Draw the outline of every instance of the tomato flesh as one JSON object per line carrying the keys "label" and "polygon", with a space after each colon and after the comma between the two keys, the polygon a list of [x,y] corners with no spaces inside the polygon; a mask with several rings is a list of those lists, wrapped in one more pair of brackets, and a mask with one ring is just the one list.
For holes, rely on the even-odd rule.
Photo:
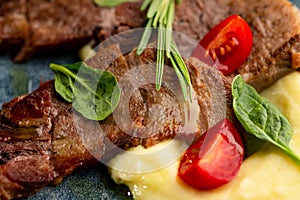
{"label": "tomato flesh", "polygon": [[235,177],[239,170],[244,156],[244,147],[240,135],[232,124],[228,119],[224,119],[211,128],[189,147],[183,155],[178,170],[178,176],[187,184],[197,189],[204,190],[216,188],[227,183]]}
{"label": "tomato flesh", "polygon": [[196,57],[208,64],[215,67],[225,74],[230,74],[243,64],[248,57],[251,51],[252,47],[253,38],[251,29],[248,24],[243,18],[238,15],[233,15],[228,17],[216,26],[210,30],[206,36],[201,40],[199,44],[194,50],[192,54],[193,57]]}

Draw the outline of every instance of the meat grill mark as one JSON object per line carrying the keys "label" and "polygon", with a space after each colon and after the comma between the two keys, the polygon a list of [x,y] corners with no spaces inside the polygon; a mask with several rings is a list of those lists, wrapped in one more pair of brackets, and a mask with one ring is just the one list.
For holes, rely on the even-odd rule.
{"label": "meat grill mark", "polygon": [[292,37],[279,48],[274,52],[270,54],[271,55],[264,60],[265,64],[258,68],[257,71],[253,70],[252,69],[250,73],[246,68],[248,67],[241,68],[237,71],[245,77],[246,81],[251,85],[258,91],[260,91],[269,86],[281,77],[293,71],[297,70],[298,66],[296,61],[294,64],[292,60],[299,59],[300,45],[300,34],[298,33]]}

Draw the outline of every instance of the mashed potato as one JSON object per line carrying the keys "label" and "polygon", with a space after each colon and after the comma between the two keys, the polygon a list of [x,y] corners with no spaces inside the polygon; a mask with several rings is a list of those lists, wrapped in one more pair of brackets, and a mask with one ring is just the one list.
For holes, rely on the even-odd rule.
{"label": "mashed potato", "polygon": [[[217,200],[226,199],[268,199],[272,200],[277,199],[299,199],[300,195],[300,166],[297,165],[275,147],[268,145],[251,156],[244,161],[238,174],[233,181],[215,190],[203,191],[196,190],[184,184],[177,176],[178,160],[167,167],[150,173],[135,174],[123,172],[122,170],[111,170],[112,178],[118,183],[125,184],[129,187],[133,194],[135,199],[149,200],[158,199],[164,200],[175,199],[195,200],[196,199],[219,199]],[[289,146],[300,156],[300,119],[300,72],[294,72],[281,79],[271,87],[261,93],[277,106],[292,124],[295,134]],[[126,169],[119,161],[127,158],[126,152],[111,161],[112,166],[116,166]],[[135,148],[130,151],[140,153],[147,153],[148,150],[141,148]],[[171,150],[175,155],[179,150],[175,147],[179,144],[173,141],[171,145],[175,145]],[[137,163],[143,163],[148,166],[152,164],[142,159]],[[159,145],[167,145],[165,143]]]}

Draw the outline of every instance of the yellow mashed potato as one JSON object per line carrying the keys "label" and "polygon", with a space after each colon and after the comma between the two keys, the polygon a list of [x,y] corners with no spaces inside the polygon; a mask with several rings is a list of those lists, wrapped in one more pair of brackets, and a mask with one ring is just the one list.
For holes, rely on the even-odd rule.
{"label": "yellow mashed potato", "polygon": [[[207,191],[202,191],[196,190],[184,184],[177,176],[178,161],[174,162],[169,166],[153,172],[149,173],[136,174],[123,172],[119,170],[111,170],[112,178],[118,183],[127,185],[133,193],[135,199],[150,200],[160,199],[163,200],[181,200],[210,199],[214,200],[229,199],[258,199],[271,200],[284,199],[293,200],[300,199],[300,166],[298,166],[279,150],[269,144],[245,160],[242,165],[239,174],[229,183],[216,189]],[[290,144],[291,147],[300,157],[300,72],[294,72],[278,80],[275,84],[261,93],[265,97],[275,104],[289,120],[294,129],[294,136]],[[120,160],[126,160],[127,156],[125,152],[111,161],[111,166],[118,166],[119,168],[126,167],[121,165]],[[139,147],[131,150],[132,152],[141,153],[147,153],[148,150]],[[178,153],[176,148],[179,144],[173,141],[174,148],[171,148],[174,153]],[[152,164],[142,159],[137,163],[143,163],[148,166]],[[166,145],[167,142],[160,145]]]}

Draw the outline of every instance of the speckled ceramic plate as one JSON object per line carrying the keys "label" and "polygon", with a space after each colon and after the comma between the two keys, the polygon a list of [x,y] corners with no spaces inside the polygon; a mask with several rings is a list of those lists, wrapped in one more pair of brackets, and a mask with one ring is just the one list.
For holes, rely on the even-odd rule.
{"label": "speckled ceramic plate", "polygon": [[[125,186],[117,185],[110,179],[105,166],[99,165],[100,166],[85,170],[76,172],[65,178],[61,184],[57,186],[50,186],[46,187],[39,192],[28,198],[30,200],[66,200],[70,199],[75,200],[87,200],[99,199],[103,200],[114,199],[119,200],[132,199],[128,190]],[[36,89],[41,81],[52,79],[54,75],[49,68],[49,64],[52,62],[61,63],[71,63],[75,61],[74,57],[71,55],[54,55],[50,56],[36,57],[24,64],[16,64],[10,61],[9,57],[0,54],[0,105],[16,96],[27,93]],[[299,7],[300,7],[300,0],[291,0]]]}

